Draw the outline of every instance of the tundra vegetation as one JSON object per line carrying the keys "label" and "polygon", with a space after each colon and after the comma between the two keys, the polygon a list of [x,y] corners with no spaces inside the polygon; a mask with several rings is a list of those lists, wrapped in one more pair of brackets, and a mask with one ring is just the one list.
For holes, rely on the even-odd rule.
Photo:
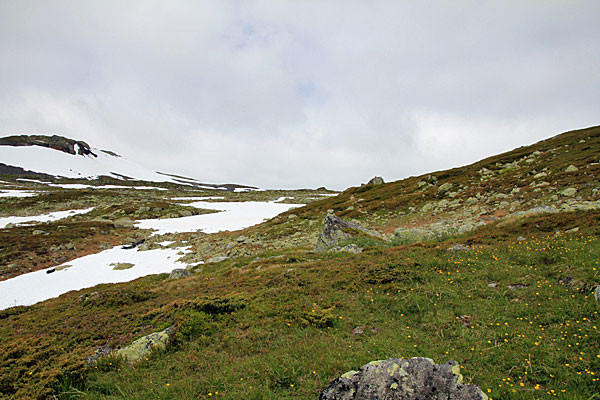
{"label": "tundra vegetation", "polygon": [[[476,383],[491,399],[595,399],[600,391],[599,302],[594,292],[600,282],[600,127],[570,132],[462,167],[398,181],[352,187],[334,196],[325,190],[227,192],[214,190],[192,190],[184,185],[151,184],[168,190],[64,189],[2,175],[0,189],[39,191],[37,197],[0,198],[0,217],[93,207],[94,211],[53,222],[0,229],[0,279],[5,280],[32,270],[45,268],[119,244],[144,246],[148,250],[165,241],[192,249],[182,257],[191,273],[169,279],[169,274],[151,275],[121,284],[106,284],[67,293],[35,305],[11,307],[0,312],[0,398],[65,399],[196,399],[200,398],[291,399],[317,398],[332,380],[371,361],[392,358],[428,357],[439,363],[458,361],[466,384]],[[307,204],[240,231],[209,234],[194,232],[150,236],[150,232],[136,229],[134,220],[181,216],[187,201],[170,199],[193,196],[222,196],[227,201],[273,200],[290,196],[284,201]],[[352,245],[362,251],[313,251],[327,213],[362,226],[377,235],[348,235],[336,248]],[[122,349],[147,335],[168,332],[168,342],[133,362]]]}

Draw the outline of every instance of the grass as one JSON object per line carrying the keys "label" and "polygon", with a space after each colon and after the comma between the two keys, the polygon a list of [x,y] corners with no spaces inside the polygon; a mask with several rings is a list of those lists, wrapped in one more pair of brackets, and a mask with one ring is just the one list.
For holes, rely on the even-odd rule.
{"label": "grass", "polygon": [[[424,356],[443,362],[451,359],[460,362],[467,382],[477,383],[495,399],[535,399],[544,398],[587,399],[600,390],[597,372],[600,365],[598,346],[598,305],[590,292],[598,282],[600,247],[595,229],[583,227],[585,232],[557,237],[541,233],[522,242],[509,232],[494,244],[475,244],[472,252],[447,252],[450,242],[396,247],[371,247],[361,255],[312,254],[297,250],[263,262],[237,258],[204,268],[191,277],[170,282],[165,274],[140,279],[131,283],[82,290],[94,299],[81,302],[74,293],[17,312],[7,311],[1,314],[0,369],[4,387],[19,381],[26,391],[15,388],[15,395],[47,396],[50,392],[58,398],[114,399],[223,398],[289,399],[314,398],[334,377],[378,358]],[[165,352],[156,352],[135,367],[120,363],[86,367],[82,361],[98,346],[108,343],[117,348],[140,336],[174,324],[180,329],[172,346]],[[363,334],[351,334],[356,326],[363,326]],[[507,287],[516,283],[524,286],[516,290]],[[485,234],[479,233],[481,243]]]}
{"label": "grass", "polygon": [[[293,399],[316,398],[331,380],[372,360],[394,357],[429,357],[441,363],[451,359],[460,362],[466,383],[476,383],[493,399],[595,399],[600,391],[600,352],[598,344],[598,303],[591,292],[600,282],[600,210],[568,212],[502,220],[494,194],[509,194],[515,186],[521,188],[510,200],[519,201],[519,210],[549,204],[551,195],[566,187],[576,187],[581,200],[599,200],[594,191],[599,169],[600,127],[565,134],[466,166],[432,174],[436,179],[421,176],[381,185],[350,188],[339,196],[318,200],[242,232],[178,235],[198,248],[210,241],[217,253],[241,234],[262,240],[257,244],[234,244],[248,249],[249,255],[194,267],[193,276],[171,281],[165,273],[121,284],[96,286],[30,306],[0,311],[0,398],[109,399]],[[437,241],[409,243],[394,239],[387,242],[360,238],[349,241],[365,248],[361,254],[311,252],[317,230],[328,209],[388,234],[401,225],[411,227],[452,217],[463,208],[436,213],[419,212],[423,205],[448,199],[436,189],[449,181],[461,202],[480,193],[485,197],[477,205],[491,209],[482,214],[490,223],[464,235],[440,237]],[[40,197],[0,201],[0,212],[12,213],[17,208],[36,214],[39,209],[67,209],[76,204],[107,204],[106,209],[96,210],[97,216],[179,212],[161,198],[166,193],[132,193],[129,199],[116,192],[81,191],[81,197],[60,190]],[[73,234],[94,243],[105,228],[93,225],[103,223],[80,220],[43,225],[49,235],[31,235],[32,226],[7,229],[0,256],[41,264],[44,247],[75,240]],[[111,355],[89,365],[85,360],[101,347],[121,348],[139,337],[172,326],[178,328],[166,352],[155,351],[139,364],[132,366]],[[226,193],[227,200],[263,200],[292,194],[296,201],[306,201],[315,195],[310,191]],[[536,188],[533,176],[546,168],[552,189]],[[459,242],[468,245],[473,251],[450,252],[446,250]],[[571,163],[580,169],[575,174],[564,171]],[[184,194],[171,190],[169,196]]]}

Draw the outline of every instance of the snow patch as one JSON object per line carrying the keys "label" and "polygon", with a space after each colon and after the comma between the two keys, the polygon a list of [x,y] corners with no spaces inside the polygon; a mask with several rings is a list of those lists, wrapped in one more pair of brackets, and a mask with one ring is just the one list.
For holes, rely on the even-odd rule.
{"label": "snow patch", "polygon": [[36,196],[38,193],[31,192],[19,190],[0,190],[0,197],[17,197],[15,198],[31,197]]}
{"label": "snow patch", "polygon": [[9,224],[21,224],[29,222],[49,222],[58,220],[72,216],[80,214],[84,214],[90,212],[95,207],[91,207],[91,208],[75,210],[71,210],[55,212],[36,216],[32,216],[24,217],[15,216],[0,218],[0,229],[5,228]]}
{"label": "snow patch", "polygon": [[[99,253],[82,257],[65,263],[58,267],[33,272],[0,282],[0,310],[19,305],[29,305],[55,297],[72,290],[78,290],[104,283],[117,283],[130,281],[151,274],[167,273],[176,268],[185,268],[186,264],[177,261],[181,256],[179,252],[190,252],[189,248],[163,249],[140,251],[136,249],[126,250],[118,246]],[[128,263],[133,264],[132,268],[120,270],[114,270],[111,264]],[[59,267],[68,265],[72,267],[57,270]],[[46,272],[50,270],[56,270],[51,273]]]}
{"label": "snow patch", "polygon": [[160,234],[184,232],[191,232],[199,230],[205,233],[214,233],[222,231],[233,231],[243,229],[260,223],[290,209],[303,206],[302,204],[289,204],[277,203],[273,201],[269,202],[208,202],[198,201],[187,205],[194,207],[203,209],[218,210],[222,212],[187,217],[164,219],[151,219],[141,220],[136,223],[136,226],[142,229],[155,229],[154,235]]}

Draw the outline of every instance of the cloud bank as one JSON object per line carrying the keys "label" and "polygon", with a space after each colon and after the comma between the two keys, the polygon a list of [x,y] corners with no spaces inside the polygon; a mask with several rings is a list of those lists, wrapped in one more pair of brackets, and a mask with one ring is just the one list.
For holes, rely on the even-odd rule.
{"label": "cloud bank", "polygon": [[56,1],[52,2],[23,0],[0,2],[0,135],[28,133],[57,134],[84,140],[96,147],[111,149],[156,170],[192,176],[208,182],[236,182],[272,188],[327,187],[339,189],[360,184],[376,174],[392,180],[467,163],[568,130],[599,124],[600,94],[600,26],[595,22],[600,10],[598,1],[567,2],[550,0],[521,2],[489,1],[394,2],[390,1],[166,1]]}

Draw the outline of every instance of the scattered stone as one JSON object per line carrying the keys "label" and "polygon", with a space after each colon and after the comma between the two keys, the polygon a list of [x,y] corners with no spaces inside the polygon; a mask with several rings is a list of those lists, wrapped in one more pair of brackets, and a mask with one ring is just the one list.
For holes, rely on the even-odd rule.
{"label": "scattered stone", "polygon": [[542,172],[535,174],[533,178],[536,179],[540,179],[548,176],[549,175],[545,172]]}
{"label": "scattered stone", "polygon": [[123,218],[119,218],[114,221],[113,222],[113,226],[118,229],[119,228],[126,228],[128,229],[133,228],[134,224],[133,220],[127,217],[121,217]]}
{"label": "scattered stone", "polygon": [[193,275],[192,274],[191,272],[184,268],[179,268],[172,270],[169,276],[169,280],[174,280],[189,276]]}
{"label": "scattered stone", "polygon": [[575,188],[567,188],[560,192],[561,195],[566,197],[570,197],[576,194],[577,193],[577,189]]}
{"label": "scattered stone", "polygon": [[57,270],[54,268],[52,268],[45,271],[47,272],[45,273],[49,274],[53,273]]}
{"label": "scattered stone", "polygon": [[456,244],[448,249],[448,251],[452,252],[463,251],[472,251],[472,248],[464,244]]}
{"label": "scattered stone", "polygon": [[174,329],[171,327],[162,331],[149,334],[138,339],[128,346],[124,348],[117,350],[115,354],[122,356],[130,363],[135,363],[140,361],[144,358],[154,349],[158,349],[165,350]]}
{"label": "scattered stone", "polygon": [[45,234],[46,232],[42,230],[34,230],[31,234],[35,236]]}
{"label": "scattered stone", "polygon": [[453,186],[453,184],[448,182],[439,186],[438,191],[439,194],[444,194],[449,191]]}
{"label": "scattered stone", "polygon": [[140,240],[127,245],[123,245],[122,248],[123,249],[131,249],[135,248],[139,246],[145,242],[145,239],[142,239]]}
{"label": "scattered stone", "polygon": [[492,288],[496,288],[498,285],[498,283],[494,282],[492,282],[488,284],[488,287]]}
{"label": "scattered stone", "polygon": [[515,240],[520,241],[526,241],[527,239],[521,236],[520,236]]}
{"label": "scattered stone", "polygon": [[569,229],[564,232],[566,233],[575,233],[579,231],[579,227],[575,227],[570,229]]}
{"label": "scattered stone", "polygon": [[409,359],[394,358],[386,360],[372,362],[364,366],[358,371],[350,371],[333,381],[319,396],[319,400],[412,400],[416,399],[439,400],[455,399],[468,400],[487,400],[488,398],[477,385],[464,385],[459,364],[453,361],[442,364],[435,364],[432,359],[417,357]]}
{"label": "scattered stone", "polygon": [[579,170],[578,168],[573,165],[571,165],[565,169],[565,172],[569,173],[571,172],[575,172]]}
{"label": "scattered stone", "polygon": [[356,327],[352,329],[351,334],[354,336],[364,333],[364,326],[356,326]]}
{"label": "scattered stone", "polygon": [[55,257],[54,261],[59,264],[63,263],[63,262],[67,261],[68,258],[65,256],[61,256],[56,258]]}
{"label": "scattered stone", "polygon": [[99,358],[104,357],[110,354],[113,350],[108,344],[106,344],[96,349],[93,355],[87,357],[86,362],[88,364],[92,364],[96,362]]}
{"label": "scattered stone", "polygon": [[131,263],[113,263],[109,265],[112,266],[113,266],[113,270],[124,270],[132,268],[135,265]]}
{"label": "scattered stone", "polygon": [[384,183],[383,177],[375,176],[366,184],[369,185],[379,185]]}
{"label": "scattered stone", "polygon": [[511,284],[506,286],[511,290],[521,289],[529,287],[529,284]]}
{"label": "scattered stone", "polygon": [[328,252],[346,252],[356,254],[362,253],[363,249],[355,244],[349,244],[345,246],[340,246],[329,249]]}
{"label": "scattered stone", "polygon": [[434,206],[433,204],[429,203],[428,203],[421,207],[421,212],[426,213],[431,212],[433,210]]}

